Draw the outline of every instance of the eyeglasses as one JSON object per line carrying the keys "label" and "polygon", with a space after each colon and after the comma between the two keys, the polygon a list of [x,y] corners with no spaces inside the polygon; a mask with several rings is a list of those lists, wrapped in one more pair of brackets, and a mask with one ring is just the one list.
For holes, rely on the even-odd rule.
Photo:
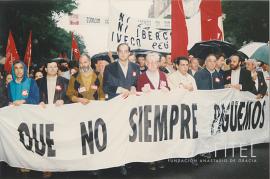
{"label": "eyeglasses", "polygon": [[44,76],[40,75],[36,75],[35,78],[42,78]]}

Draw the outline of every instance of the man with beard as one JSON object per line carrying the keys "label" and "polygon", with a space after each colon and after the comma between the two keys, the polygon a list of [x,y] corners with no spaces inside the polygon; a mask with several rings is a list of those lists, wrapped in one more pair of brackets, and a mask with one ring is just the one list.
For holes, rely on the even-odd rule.
{"label": "man with beard", "polygon": [[251,76],[251,72],[245,69],[240,66],[242,62],[241,61],[241,56],[236,53],[237,54],[233,54],[230,58],[230,70],[225,71],[224,74],[224,80],[225,88],[232,88],[243,91],[248,91],[254,94],[256,94],[256,91],[255,84],[253,81]]}
{"label": "man with beard", "polygon": [[85,105],[87,105],[90,101],[91,100],[104,100],[104,93],[102,89],[103,83],[102,78],[100,74],[98,75],[92,70],[90,57],[86,54],[82,54],[80,57],[79,62],[79,72],[71,76],[66,94],[72,102],[77,103],[81,103]]}

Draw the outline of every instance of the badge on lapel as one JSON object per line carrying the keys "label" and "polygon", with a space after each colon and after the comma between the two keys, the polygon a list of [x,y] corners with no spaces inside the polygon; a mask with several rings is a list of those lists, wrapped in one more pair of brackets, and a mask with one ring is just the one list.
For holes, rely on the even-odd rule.
{"label": "badge on lapel", "polygon": [[57,85],[56,88],[57,91],[61,91],[62,89],[60,85]]}
{"label": "badge on lapel", "polygon": [[162,81],[161,79],[160,86],[162,87],[166,87],[166,81]]}
{"label": "badge on lapel", "polygon": [[82,93],[86,91],[86,88],[84,87],[82,87],[77,90],[79,91],[77,92]]}
{"label": "badge on lapel", "polygon": [[27,95],[28,97],[28,91],[27,90],[23,90],[22,92],[22,96],[26,97]]}
{"label": "badge on lapel", "polygon": [[97,85],[91,85],[91,89],[96,90],[98,89]]}
{"label": "badge on lapel", "polygon": [[221,82],[220,81],[220,80],[217,76],[215,79],[216,84],[217,83]]}

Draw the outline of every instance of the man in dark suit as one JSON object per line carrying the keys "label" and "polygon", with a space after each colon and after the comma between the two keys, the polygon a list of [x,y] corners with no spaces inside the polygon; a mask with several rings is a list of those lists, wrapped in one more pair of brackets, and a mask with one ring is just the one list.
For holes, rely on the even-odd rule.
{"label": "man in dark suit", "polygon": [[255,84],[252,79],[251,76],[251,72],[241,67],[242,60],[239,54],[235,53],[230,58],[230,70],[225,71],[224,74],[224,83],[226,88],[234,88],[238,90],[244,91],[248,91],[254,94],[256,94],[256,91]]}
{"label": "man in dark suit", "polygon": [[[42,78],[41,78],[36,81],[39,88],[40,98],[40,105],[44,107],[48,104],[54,104],[57,106],[61,106],[61,105],[69,103],[69,99],[66,95],[66,89],[67,91],[69,81],[65,78],[57,75],[58,73],[58,65],[56,61],[49,60],[46,65],[45,70],[47,74],[47,75]],[[45,172],[47,171],[43,172],[43,178],[48,178],[52,176],[52,172]]]}
{"label": "man in dark suit", "polygon": [[0,77],[0,108],[8,105],[8,103],[7,90],[5,85],[4,80],[3,81]]}
{"label": "man in dark suit", "polygon": [[246,61],[246,69],[250,71],[251,73],[252,80],[255,82],[256,93],[255,94],[257,97],[257,99],[263,98],[265,95],[267,91],[267,86],[266,82],[264,78],[263,72],[259,71],[256,71],[256,63],[258,63],[254,60],[250,59]]}
{"label": "man in dark suit", "polygon": [[224,83],[221,75],[215,70],[216,62],[216,57],[214,54],[210,54],[206,57],[205,62],[205,68],[202,69],[196,72],[194,76],[197,86],[198,89],[201,90],[206,90],[223,89],[224,87]]}
{"label": "man in dark suit", "polygon": [[119,60],[106,66],[104,72],[104,80],[103,89],[106,95],[108,95],[106,99],[108,100],[113,98],[120,94],[121,94],[123,98],[125,98],[132,94],[136,93],[136,88],[135,88],[138,77],[140,73],[140,70],[138,65],[134,63],[128,61],[128,59],[130,52],[130,48],[127,44],[123,43],[118,45],[117,49],[118,57],[119,55]]}
{"label": "man in dark suit", "polygon": [[66,91],[68,87],[68,83],[69,81],[65,78],[57,75],[58,71],[58,65],[56,61],[53,61],[49,60],[45,68],[47,75],[42,78],[37,80],[37,84],[39,88],[40,96],[40,104],[44,106],[46,105],[44,104],[54,104],[58,106],[69,103],[70,102],[67,96],[66,95]]}
{"label": "man in dark suit", "polygon": [[[130,54],[130,48],[127,44],[123,43],[122,43],[117,46],[117,51],[119,58],[117,61],[106,66],[104,71],[103,86],[103,90],[106,95],[106,100],[109,100],[121,94],[123,98],[127,98],[128,96],[136,93],[136,85],[138,77],[140,73],[140,70],[138,65],[129,61],[128,58]],[[125,166],[121,166],[120,171],[122,175],[127,175],[127,170]]]}

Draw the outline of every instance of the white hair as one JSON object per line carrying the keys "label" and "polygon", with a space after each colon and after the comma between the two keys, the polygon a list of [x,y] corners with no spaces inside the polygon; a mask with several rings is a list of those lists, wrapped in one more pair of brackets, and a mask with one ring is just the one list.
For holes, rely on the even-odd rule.
{"label": "white hair", "polygon": [[259,64],[259,62],[257,60],[253,59],[249,59],[245,61],[246,63],[249,62],[253,64],[257,67]]}
{"label": "white hair", "polygon": [[152,59],[153,59],[158,62],[160,61],[160,55],[156,52],[149,52],[146,56],[146,61]]}

